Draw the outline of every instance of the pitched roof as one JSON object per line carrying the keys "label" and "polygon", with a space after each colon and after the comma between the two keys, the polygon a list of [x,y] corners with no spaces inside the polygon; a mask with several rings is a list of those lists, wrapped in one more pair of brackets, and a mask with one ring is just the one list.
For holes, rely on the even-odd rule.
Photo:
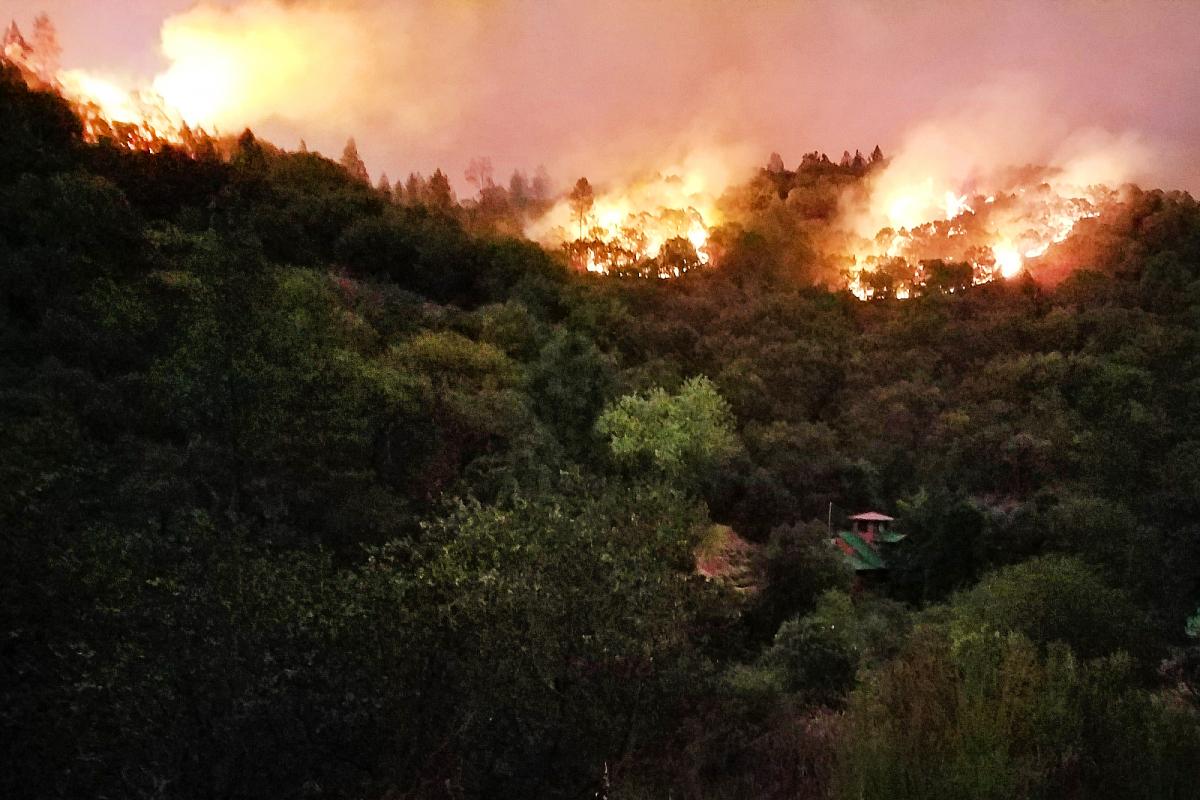
{"label": "pitched roof", "polygon": [[876,521],[883,522],[894,521],[894,518],[877,512],[870,511],[851,516],[849,519],[863,521]]}
{"label": "pitched roof", "polygon": [[837,535],[841,542],[845,545],[842,549],[846,554],[852,566],[858,571],[886,569],[886,565],[880,555],[871,545],[856,534],[846,531],[841,531]]}

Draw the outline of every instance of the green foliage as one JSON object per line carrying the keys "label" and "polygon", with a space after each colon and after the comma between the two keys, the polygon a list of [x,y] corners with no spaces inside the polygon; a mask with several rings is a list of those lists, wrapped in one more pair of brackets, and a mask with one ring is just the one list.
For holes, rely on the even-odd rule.
{"label": "green foliage", "polygon": [[339,259],[358,274],[388,277],[392,280],[403,285],[412,283],[412,274],[419,254],[413,239],[413,232],[399,220],[384,216],[362,218],[348,226],[337,243],[336,254]]}
{"label": "green foliage", "polygon": [[680,486],[697,486],[718,466],[737,452],[740,444],[733,430],[733,419],[728,405],[707,378],[701,376],[688,380],[674,396],[659,387],[643,394],[626,395],[607,407],[596,423],[596,432],[607,439],[614,461],[625,469],[637,472],[654,471]]}
{"label": "green foliage", "polygon": [[779,672],[785,691],[802,693],[809,703],[836,704],[853,684],[858,659],[853,645],[845,631],[821,620],[795,619],[781,625],[772,645],[764,654],[764,662]]}
{"label": "green foliage", "polygon": [[1056,556],[1046,556],[1000,570],[987,576],[975,587],[955,597],[951,605],[953,631],[956,638],[1018,632],[1040,648],[1055,642],[1065,643],[1083,657],[1103,656],[1122,651],[1136,656],[1146,652],[1150,633],[1146,618],[1121,591],[1109,587],[1097,575],[1078,560]]}
{"label": "green foliage", "polygon": [[[622,758],[634,742],[663,724],[674,697],[685,690],[690,646],[686,633],[699,599],[684,577],[691,568],[690,551],[703,516],[678,493],[664,488],[592,487],[569,478],[562,493],[516,498],[494,507],[467,502],[426,528],[423,545],[431,555],[412,578],[412,612],[427,613],[443,644],[429,655],[451,683],[430,712],[440,717],[424,735],[455,749],[465,791],[474,796],[572,796],[598,777],[601,764]],[[383,564],[404,580],[403,546],[385,550]]]}
{"label": "green foliage", "polygon": [[909,626],[908,614],[902,606],[886,600],[864,599],[855,602],[844,592],[831,590],[822,595],[811,613],[786,621],[779,629],[770,647],[763,652],[759,664],[778,677],[782,690],[796,694],[807,704],[840,705],[854,684],[856,674],[860,667],[877,664],[895,654],[904,642]]}
{"label": "green foliage", "polygon": [[[1200,207],[1187,195],[1129,190],[1116,214],[1081,225],[1059,254],[1091,265],[1055,287],[999,283],[971,288],[963,264],[927,262],[925,291],[909,302],[863,303],[807,284],[842,267],[816,255],[841,198],[884,161],[805,155],[798,169],[767,169],[722,199],[728,224],[712,232],[708,248],[721,270],[697,269],[690,243],[671,241],[658,264],[682,273],[675,281],[608,280],[569,272],[562,257],[512,235],[551,201],[544,176],[458,204],[441,170],[389,196],[316,154],[283,152],[252,134],[138,153],[112,143],[86,144],[68,105],[0,65],[0,752],[0,795],[16,797],[582,797],[610,784],[612,797],[1192,797],[1198,782],[1196,598],[1200,592],[1200,333]],[[898,507],[904,540],[891,546],[887,582],[858,591],[821,524],[832,503],[843,509]],[[697,538],[707,529],[753,541],[755,581],[742,592],[696,576]],[[894,262],[869,277],[884,296],[913,278]],[[928,605],[911,630],[912,610],[881,593]]]}
{"label": "green foliage", "polygon": [[615,382],[612,361],[587,336],[565,329],[558,329],[550,337],[532,366],[530,377],[530,392],[535,402],[539,417],[547,423],[570,452],[579,458],[586,459],[597,444],[592,430],[605,404],[612,395]]}
{"label": "green foliage", "polygon": [[831,544],[824,524],[814,522],[804,526],[784,526],[772,531],[764,556],[766,582],[748,619],[755,634],[763,639],[771,638],[785,620],[807,613],[825,592],[833,589],[848,591],[853,577],[852,572],[841,552]]}
{"label": "green foliage", "polygon": [[955,589],[969,585],[977,577],[983,558],[983,549],[988,521],[982,509],[960,494],[939,490],[932,493],[922,490],[911,498],[898,503],[901,516],[900,531],[907,537],[902,548],[895,548],[896,585],[904,593],[921,600],[933,600],[943,597]]}
{"label": "green foliage", "polygon": [[[54,554],[42,587],[60,602],[76,602],[79,615],[40,614],[39,630],[54,637],[48,640],[23,627],[10,643],[16,691],[6,697],[3,723],[25,765],[3,779],[15,793],[71,796],[92,791],[150,797],[173,785],[177,796],[299,794],[310,781],[334,787],[356,785],[365,777],[355,764],[380,756],[371,683],[383,676],[367,676],[362,652],[346,644],[366,632],[352,591],[322,555],[297,553],[280,560],[246,539],[245,531],[222,531],[204,514],[173,516],[139,529],[94,524]],[[70,725],[72,746],[61,747],[62,725]]]}
{"label": "green foliage", "polygon": [[[1037,646],[1019,634],[984,636],[953,643],[940,628],[920,628],[897,659],[875,670],[854,694],[836,794],[848,798],[1022,797],[1053,798],[1075,790],[1087,797],[1187,797],[1194,789],[1200,741],[1194,713],[1166,705],[1153,695],[1130,685],[1128,658],[1122,655],[1084,662],[1061,643],[1041,655]],[[1176,739],[1161,739],[1167,729],[1176,732]]]}

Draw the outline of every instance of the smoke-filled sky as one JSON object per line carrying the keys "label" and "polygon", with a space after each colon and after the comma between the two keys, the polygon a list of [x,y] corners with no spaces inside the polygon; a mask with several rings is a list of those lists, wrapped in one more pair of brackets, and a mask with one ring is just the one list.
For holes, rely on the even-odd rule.
{"label": "smoke-filled sky", "polygon": [[182,95],[230,132],[248,126],[286,147],[300,141],[336,157],[353,134],[373,176],[443,167],[461,187],[463,169],[473,156],[489,156],[500,180],[511,170],[544,164],[561,186],[581,174],[600,180],[691,163],[736,177],[777,149],[790,167],[808,150],[823,149],[836,159],[844,148],[928,149],[933,158],[961,159],[957,171],[1038,161],[1106,160],[1104,176],[1173,188],[1200,189],[1200,2],[949,2],[717,0],[253,0],[199,3],[175,0],[0,0],[0,13],[26,26],[35,12],[46,10],[59,29],[64,66],[89,69]]}

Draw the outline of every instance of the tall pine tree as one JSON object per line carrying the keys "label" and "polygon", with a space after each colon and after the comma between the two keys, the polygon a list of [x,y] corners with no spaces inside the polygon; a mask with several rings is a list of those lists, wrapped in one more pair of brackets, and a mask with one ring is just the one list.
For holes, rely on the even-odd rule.
{"label": "tall pine tree", "polygon": [[340,163],[352,177],[365,183],[369,183],[369,174],[365,165],[358,152],[355,140],[352,136],[348,141],[342,155]]}

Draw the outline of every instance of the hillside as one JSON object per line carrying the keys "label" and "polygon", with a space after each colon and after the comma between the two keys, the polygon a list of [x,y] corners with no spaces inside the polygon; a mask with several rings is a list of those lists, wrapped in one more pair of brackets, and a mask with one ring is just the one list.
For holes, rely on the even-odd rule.
{"label": "hillside", "polygon": [[[1194,798],[1200,775],[1200,208],[1188,194],[1136,189],[1060,243],[1055,279],[931,285],[904,302],[883,290],[870,302],[821,286],[819,180],[770,213],[751,214],[773,180],[804,181],[802,172],[751,176],[721,264],[662,281],[593,275],[444,195],[402,203],[317,154],[282,151],[247,132],[235,139],[151,152],[88,140],[70,106],[0,67],[0,729],[4,797],[511,797]],[[886,578],[864,589],[828,538],[848,511],[888,511],[902,534]],[[720,530],[736,580],[707,580],[695,560]]]}

